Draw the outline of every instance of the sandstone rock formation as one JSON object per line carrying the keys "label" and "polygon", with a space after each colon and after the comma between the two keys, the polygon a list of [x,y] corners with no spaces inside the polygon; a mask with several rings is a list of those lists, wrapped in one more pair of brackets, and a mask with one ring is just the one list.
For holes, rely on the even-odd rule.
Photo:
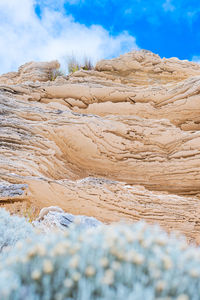
{"label": "sandstone rock formation", "polygon": [[30,62],[25,64],[20,67],[19,66],[18,72],[10,72],[6,74],[3,74],[0,78],[0,83],[12,84],[16,84],[26,82],[37,82],[35,81],[44,82],[54,79],[54,74],[55,70],[59,69],[60,65],[58,61],[53,61],[51,62]]}
{"label": "sandstone rock formation", "polygon": [[117,221],[121,219],[135,220],[144,219],[150,222],[159,222],[166,230],[176,229],[186,234],[189,240],[200,242],[199,230],[200,167],[200,68],[198,64],[186,61],[180,61],[176,58],[164,59],[148,51],[136,51],[111,60],[104,60],[97,63],[95,70],[87,71],[81,70],[67,76],[59,76],[53,82],[50,75],[59,67],[58,61],[47,63],[29,63],[19,68],[18,72],[5,74],[0,77],[0,116],[1,120],[0,137],[1,141],[0,156],[0,203],[7,206],[11,211],[18,210],[25,203],[38,211],[45,206],[57,205],[69,213],[92,216],[104,222]]}
{"label": "sandstone rock formation", "polygon": [[112,76],[112,79],[119,80],[124,84],[128,84],[134,86],[140,85],[159,84],[165,84],[169,82],[178,82],[188,78],[192,76],[199,75],[200,66],[196,63],[188,62],[187,60],[181,61],[176,58],[172,58],[168,59],[164,58],[162,59],[157,55],[149,51],[145,50],[135,51],[126,54],[114,59],[101,61],[97,64],[95,69],[111,76]]}

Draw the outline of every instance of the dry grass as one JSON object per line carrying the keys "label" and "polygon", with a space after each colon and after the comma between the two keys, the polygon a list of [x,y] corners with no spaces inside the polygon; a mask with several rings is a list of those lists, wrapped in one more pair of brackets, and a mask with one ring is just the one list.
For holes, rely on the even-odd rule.
{"label": "dry grass", "polygon": [[59,69],[53,69],[52,71],[51,69],[50,76],[50,80],[53,81],[59,76],[64,76],[65,74]]}
{"label": "dry grass", "polygon": [[80,63],[75,56],[70,56],[68,59],[68,73],[70,74],[82,69],[85,70],[92,70],[94,68],[90,59],[86,57],[85,56],[83,64]]}
{"label": "dry grass", "polygon": [[12,214],[17,215],[23,217],[24,217],[28,220],[27,221],[31,223],[32,221],[36,219],[39,214],[40,210],[34,206],[29,203],[25,202],[18,201],[16,202],[12,202],[1,205],[0,207],[3,207],[7,210]]}

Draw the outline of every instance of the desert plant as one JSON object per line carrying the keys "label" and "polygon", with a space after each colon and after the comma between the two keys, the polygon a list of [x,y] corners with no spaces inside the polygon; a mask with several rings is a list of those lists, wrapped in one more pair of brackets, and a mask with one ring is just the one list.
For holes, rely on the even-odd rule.
{"label": "desert plant", "polygon": [[35,207],[27,206],[23,207],[22,206],[21,212],[21,216],[25,218],[27,222],[28,221],[30,223],[32,223],[34,220],[36,215],[36,211]]}
{"label": "desert plant", "polygon": [[83,66],[82,67],[83,70],[92,70],[94,68],[92,63],[90,59],[87,57],[85,57]]}
{"label": "desert plant", "polygon": [[73,55],[68,58],[68,73],[73,73],[77,71],[82,69],[85,70],[92,70],[93,68],[92,62],[91,62],[90,58],[86,57],[85,56],[83,64],[80,63],[75,56],[74,57]]}
{"label": "desert plant", "polygon": [[36,235],[23,246],[20,242],[10,251],[7,260],[1,261],[0,282],[0,299],[11,300],[29,299],[34,300],[73,300],[109,300],[113,299],[117,300],[166,299],[187,300],[191,299],[196,300],[200,299],[200,250],[192,246],[188,247],[186,241],[182,238],[177,239],[173,236],[169,236],[156,226],[150,226],[140,222],[132,225],[122,225],[102,226],[84,231],[72,227],[66,230],[66,234],[57,233],[45,235]]}
{"label": "desert plant", "polygon": [[64,74],[62,70],[60,69],[52,69],[50,73],[50,80],[53,81],[59,76],[64,76]]}
{"label": "desert plant", "polygon": [[76,56],[72,56],[68,57],[67,64],[68,62],[68,73],[73,73],[79,70],[80,70],[81,66],[80,65],[75,57]]}
{"label": "desert plant", "polygon": [[25,218],[21,218],[17,216],[11,216],[6,210],[1,208],[0,211],[0,253],[5,247],[9,246],[13,246],[18,240],[23,239],[29,236],[33,232],[33,228],[32,225],[27,222]]}

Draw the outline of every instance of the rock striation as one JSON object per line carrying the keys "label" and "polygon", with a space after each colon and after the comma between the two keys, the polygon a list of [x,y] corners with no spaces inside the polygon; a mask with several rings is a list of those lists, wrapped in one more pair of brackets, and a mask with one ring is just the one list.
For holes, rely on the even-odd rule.
{"label": "rock striation", "polygon": [[0,77],[0,83],[3,84],[17,84],[27,82],[37,82],[37,81],[41,82],[45,82],[49,80],[53,80],[54,78],[54,72],[61,67],[58,61],[52,61],[50,62],[30,62],[25,64],[20,67],[19,66],[18,72],[10,72],[1,76]]}
{"label": "rock striation", "polygon": [[143,218],[151,223],[157,222],[167,230],[176,229],[187,235],[188,239],[200,242],[199,228],[200,166],[200,68],[198,64],[173,58],[164,60],[151,52],[142,50],[129,53],[114,59],[100,61],[92,71],[81,70],[67,76],[51,77],[59,66],[57,61],[42,63],[28,63],[19,68],[18,72],[5,74],[0,77],[0,204],[6,206],[12,211],[17,211],[25,203],[38,211],[46,206],[59,206],[70,214],[92,216],[105,223],[126,219],[135,221]]}
{"label": "rock striation", "polygon": [[134,51],[113,59],[109,60],[103,60],[98,63],[97,64],[95,69],[111,76],[112,80],[120,81],[124,84],[135,86],[140,85],[165,84],[171,82],[178,82],[193,76],[199,75],[200,66],[198,64],[187,61],[188,60],[181,61],[174,57],[169,59],[164,58],[162,59],[157,55],[149,51],[145,50],[139,51]]}

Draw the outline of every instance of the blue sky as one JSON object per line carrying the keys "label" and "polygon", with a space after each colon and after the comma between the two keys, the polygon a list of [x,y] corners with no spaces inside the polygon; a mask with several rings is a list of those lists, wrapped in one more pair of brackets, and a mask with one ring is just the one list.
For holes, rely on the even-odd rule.
{"label": "blue sky", "polygon": [[118,34],[125,29],[131,35],[135,37],[137,45],[141,48],[147,49],[166,57],[176,56],[181,59],[192,59],[192,57],[200,54],[200,0],[194,0],[128,0],[124,1],[118,0],[82,0],[78,1],[66,2],[64,6],[66,13],[72,14],[75,20],[88,26],[95,23],[101,25],[114,35]]}
{"label": "blue sky", "polygon": [[16,70],[19,65],[32,60],[40,61],[56,59],[60,60],[64,69],[68,57],[73,54],[81,60],[84,56],[88,56],[95,62],[100,59],[114,57],[129,51],[136,49],[148,49],[158,54],[162,57],[170,57],[174,56],[182,59],[195,60],[199,60],[200,54],[200,0],[128,0],[124,1],[120,0],[59,0],[0,0],[0,73]]}

